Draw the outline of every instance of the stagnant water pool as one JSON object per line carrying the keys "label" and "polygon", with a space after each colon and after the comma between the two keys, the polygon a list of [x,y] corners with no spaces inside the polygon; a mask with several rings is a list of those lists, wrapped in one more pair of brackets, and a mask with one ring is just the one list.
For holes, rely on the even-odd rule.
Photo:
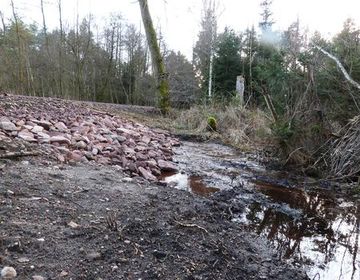
{"label": "stagnant water pool", "polygon": [[174,174],[163,174],[163,179],[170,185],[176,188],[187,190],[199,195],[208,196],[217,191],[240,186],[246,191],[236,198],[246,205],[243,213],[233,218],[234,222],[267,238],[277,250],[281,257],[305,268],[310,279],[323,280],[360,280],[360,250],[359,246],[360,222],[360,201],[336,196],[333,190],[328,190],[314,191],[314,187],[308,187],[315,182],[310,178],[294,176],[290,173],[269,170],[259,164],[256,156],[249,154],[242,154],[229,147],[213,143],[205,143],[183,142],[182,146],[177,149],[174,160],[178,162],[181,172]]}

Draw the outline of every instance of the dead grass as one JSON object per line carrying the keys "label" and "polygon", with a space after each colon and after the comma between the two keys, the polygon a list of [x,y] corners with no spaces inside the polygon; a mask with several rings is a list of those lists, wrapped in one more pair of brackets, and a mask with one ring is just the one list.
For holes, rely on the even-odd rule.
{"label": "dead grass", "polygon": [[216,117],[218,132],[212,132],[213,136],[220,139],[226,143],[245,150],[254,148],[254,146],[263,146],[265,143],[269,145],[269,139],[272,139],[270,125],[271,121],[263,111],[257,110],[250,111],[236,106],[195,106],[187,110],[179,112],[174,121],[174,127],[179,130],[184,131],[188,131],[200,134],[204,134],[209,133],[207,123],[208,116]]}

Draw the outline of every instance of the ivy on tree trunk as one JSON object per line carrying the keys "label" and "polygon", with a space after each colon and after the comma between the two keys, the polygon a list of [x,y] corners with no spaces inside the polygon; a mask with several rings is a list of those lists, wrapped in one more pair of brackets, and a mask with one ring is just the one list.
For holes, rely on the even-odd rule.
{"label": "ivy on tree trunk", "polygon": [[159,105],[160,109],[163,114],[167,114],[170,108],[169,89],[168,78],[168,74],[165,69],[163,58],[160,52],[156,34],[151,17],[148,6],[148,0],[139,0],[140,8],[145,31],[147,40],[149,47],[151,55],[153,67],[157,78],[157,87],[159,95]]}

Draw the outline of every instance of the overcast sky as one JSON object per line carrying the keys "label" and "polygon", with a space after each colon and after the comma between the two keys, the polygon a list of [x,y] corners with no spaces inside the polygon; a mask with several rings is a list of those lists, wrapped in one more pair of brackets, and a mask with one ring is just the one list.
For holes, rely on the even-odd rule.
{"label": "overcast sky", "polygon": [[[272,10],[275,23],[275,29],[283,30],[298,18],[302,26],[312,31],[319,30],[324,36],[328,37],[339,32],[345,19],[351,17],[360,25],[360,0],[344,0],[340,1],[322,0],[273,0]],[[164,38],[171,49],[179,50],[191,58],[192,49],[200,27],[202,0],[148,0],[151,12],[156,26],[161,28]],[[63,6],[63,15],[69,25],[73,24],[76,17],[77,6],[80,16],[84,16],[90,12],[97,18],[97,22],[102,22],[112,13],[120,13],[131,22],[139,26],[142,24],[137,0],[62,0]],[[262,0],[217,0],[219,16],[218,20],[220,32],[225,26],[229,26],[237,31],[241,31],[258,24],[261,10],[259,4]],[[36,21],[41,23],[40,0],[14,0],[17,11],[26,22]],[[46,13],[46,19],[49,27],[56,27],[58,23],[57,0],[44,0]],[[11,17],[10,0],[0,0],[0,10],[4,13],[6,18]]]}

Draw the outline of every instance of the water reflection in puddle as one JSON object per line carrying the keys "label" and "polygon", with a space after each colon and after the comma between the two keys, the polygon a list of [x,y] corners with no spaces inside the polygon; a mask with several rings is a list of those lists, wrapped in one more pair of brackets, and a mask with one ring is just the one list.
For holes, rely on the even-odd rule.
{"label": "water reflection in puddle", "polygon": [[[335,280],[360,279],[359,246],[360,218],[359,203],[344,202],[343,207],[339,207],[339,201],[329,193],[308,193],[304,190],[280,188],[267,185],[257,185],[253,187],[264,194],[274,203],[274,207],[264,206],[257,202],[252,203],[238,220],[242,223],[246,224],[248,228],[267,238],[285,258],[293,257],[295,262],[303,264],[307,269],[308,276],[312,279]],[[287,211],[281,211],[284,204],[292,209],[299,210],[301,214],[297,216],[289,215]]]}
{"label": "water reflection in puddle", "polygon": [[171,186],[174,186],[175,188],[189,191],[198,195],[204,196],[208,196],[217,191],[219,191],[219,189],[214,187],[209,187],[204,183],[202,177],[193,175],[189,176],[187,174],[177,173],[175,174],[167,174],[165,175],[163,174],[161,179],[167,183]]}
{"label": "water reflection in puddle", "polygon": [[[306,184],[300,184],[304,187],[294,187],[289,176],[265,169],[254,160],[250,160],[245,156],[240,155],[230,148],[215,144],[186,142],[179,150],[175,158],[179,163],[180,167],[186,174],[168,174],[164,180],[177,188],[190,191],[202,195],[208,195],[220,189],[229,188],[236,184],[242,184],[245,189],[256,190],[256,193],[245,193],[238,200],[249,201],[245,213],[233,220],[265,237],[274,245],[283,258],[288,259],[305,266],[310,279],[321,280],[360,280],[360,251],[359,247],[360,221],[360,202],[340,201],[329,191],[317,192],[310,192],[306,190]],[[259,200],[255,194],[260,193],[264,198]]]}

